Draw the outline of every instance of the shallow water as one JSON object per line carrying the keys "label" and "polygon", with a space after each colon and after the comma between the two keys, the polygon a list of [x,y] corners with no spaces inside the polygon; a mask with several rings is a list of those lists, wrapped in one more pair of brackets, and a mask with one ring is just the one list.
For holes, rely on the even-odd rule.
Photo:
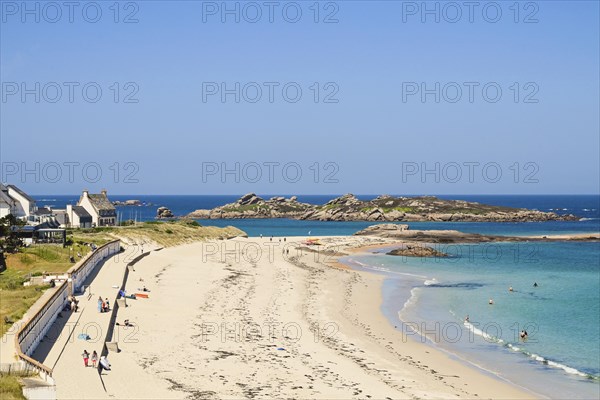
{"label": "shallow water", "polygon": [[[555,242],[551,243],[506,243],[461,245],[453,258],[434,258],[420,259],[386,255],[382,253],[351,256],[343,261],[360,268],[375,269],[389,277],[384,286],[384,312],[394,325],[399,325],[401,320],[408,337],[422,338],[414,332],[426,333],[436,346],[491,371],[496,372],[512,382],[549,397],[582,398],[597,398],[600,393],[600,327],[598,323],[600,312],[600,243]],[[518,335],[522,329],[528,331],[528,340],[522,341]],[[465,324],[464,319],[468,315],[471,324]],[[491,297],[495,305],[487,304]]]}

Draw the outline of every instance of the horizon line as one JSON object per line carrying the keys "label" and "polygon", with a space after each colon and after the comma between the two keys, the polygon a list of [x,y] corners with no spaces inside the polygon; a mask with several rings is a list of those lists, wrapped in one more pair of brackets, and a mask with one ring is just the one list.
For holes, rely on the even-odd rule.
{"label": "horizon line", "polygon": [[[342,193],[316,194],[279,193],[262,193],[252,192],[233,194],[221,194],[215,193],[205,194],[175,194],[139,193],[135,194],[127,193],[112,193],[108,192],[107,195],[126,196],[243,196],[247,194],[253,193],[259,196],[277,195],[278,196],[342,196],[348,194],[352,194],[356,196],[379,196],[383,195],[396,196],[590,196],[595,195],[600,196],[600,192],[596,193],[531,193],[527,194],[519,193],[491,193],[430,193],[432,194],[420,193],[391,194],[385,193],[380,194],[370,193],[354,193],[350,192]],[[39,194],[31,194],[31,196],[68,196],[79,195],[79,193],[56,193],[52,194],[44,193]]]}

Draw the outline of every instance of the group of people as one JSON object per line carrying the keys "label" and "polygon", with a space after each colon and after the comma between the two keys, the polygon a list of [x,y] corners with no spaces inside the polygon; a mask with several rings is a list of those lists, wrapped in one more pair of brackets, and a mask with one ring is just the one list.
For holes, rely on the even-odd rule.
{"label": "group of people", "polygon": [[108,299],[107,297],[104,301],[101,296],[99,296],[98,301],[98,311],[101,313],[110,311],[110,304]]}
{"label": "group of people", "polygon": [[78,301],[73,294],[68,297],[68,304],[72,312],[77,312],[78,308]]}
{"label": "group of people", "polygon": [[[269,240],[272,242],[273,240],[273,236],[270,236]],[[286,242],[287,240],[287,239],[285,236],[283,239],[283,242]],[[282,238],[277,239],[280,241],[278,242],[282,242]],[[263,236],[261,233],[260,236],[261,240],[263,237]]]}
{"label": "group of people", "polygon": [[[95,350],[91,355],[85,349],[82,354],[83,359],[84,363],[84,367],[88,367],[90,366],[96,368],[98,361],[98,355]],[[101,356],[100,359],[99,364],[102,370],[110,371],[111,366],[108,360],[105,356]],[[91,360],[91,365],[90,363]]]}
{"label": "group of people", "polygon": [[[488,301],[489,306],[494,304],[494,301],[491,297]],[[514,290],[512,286],[509,286],[508,291],[510,292],[514,292]],[[537,287],[540,286],[536,283],[538,282],[534,282],[533,287]]]}
{"label": "group of people", "polygon": [[[520,339],[524,341],[528,339],[528,334],[526,330],[521,330],[519,334]],[[470,322],[469,315],[466,315],[464,319],[465,324]],[[490,305],[494,305],[494,301],[491,297],[488,301],[489,306]],[[513,286],[509,286],[508,291],[510,292],[514,292]],[[539,286],[537,282],[534,282],[533,287],[537,287]]]}
{"label": "group of people", "polygon": [[[82,354],[83,359],[85,368],[86,367],[90,366],[95,367],[96,367],[98,360],[98,355],[96,351],[94,351],[91,355],[86,351],[88,350],[84,350]],[[91,359],[91,366],[89,363]]]}

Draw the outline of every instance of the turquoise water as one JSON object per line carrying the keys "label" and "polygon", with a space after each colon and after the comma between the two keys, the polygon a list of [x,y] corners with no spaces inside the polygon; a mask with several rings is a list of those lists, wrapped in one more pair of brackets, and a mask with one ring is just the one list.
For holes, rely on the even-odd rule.
{"label": "turquoise water", "polygon": [[[384,311],[394,325],[401,324],[408,337],[422,338],[414,332],[426,333],[436,346],[500,375],[517,384],[549,397],[582,398],[598,398],[600,394],[600,243],[504,243],[464,245],[436,248],[454,255],[450,258],[435,258],[419,259],[386,255],[382,253],[352,256],[344,260],[351,265],[376,270],[389,276],[384,288]],[[528,340],[521,341],[518,334],[523,328],[528,331]],[[470,323],[463,322],[468,314]],[[495,305],[487,304],[491,297]]]}

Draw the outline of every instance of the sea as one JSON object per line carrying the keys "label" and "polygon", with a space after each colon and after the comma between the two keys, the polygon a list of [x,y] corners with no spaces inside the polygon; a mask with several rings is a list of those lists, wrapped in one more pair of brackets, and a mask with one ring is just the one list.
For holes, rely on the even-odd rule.
{"label": "sea", "polygon": [[[382,311],[392,325],[401,331],[403,339],[421,341],[446,352],[448,356],[479,368],[485,373],[526,389],[540,396],[549,398],[600,399],[600,242],[534,242],[438,245],[432,246],[449,257],[413,258],[386,254],[390,248],[345,257],[341,261],[354,268],[384,275]],[[600,195],[440,195],[439,198],[456,199],[496,205],[534,209],[578,216],[578,221],[510,223],[425,222],[409,222],[410,229],[454,229],[467,232],[502,235],[550,235],[600,232]],[[243,220],[198,220],[202,225],[235,226],[252,236],[293,236],[350,235],[374,223],[371,222],[345,222],[301,221],[285,219],[247,219]],[[208,209],[236,201],[240,196],[182,195],[154,195],[118,196],[110,196],[112,201],[140,200],[144,206],[117,206],[120,221],[130,219],[140,221],[154,220],[158,206],[167,206],[179,217],[198,209]],[[39,206],[63,207],[77,202],[79,196],[35,195]],[[322,205],[339,195],[298,196],[299,201]],[[357,195],[361,200],[373,199],[375,195]],[[527,331],[527,339],[521,340],[520,331]],[[280,194],[260,196],[266,199]]]}

